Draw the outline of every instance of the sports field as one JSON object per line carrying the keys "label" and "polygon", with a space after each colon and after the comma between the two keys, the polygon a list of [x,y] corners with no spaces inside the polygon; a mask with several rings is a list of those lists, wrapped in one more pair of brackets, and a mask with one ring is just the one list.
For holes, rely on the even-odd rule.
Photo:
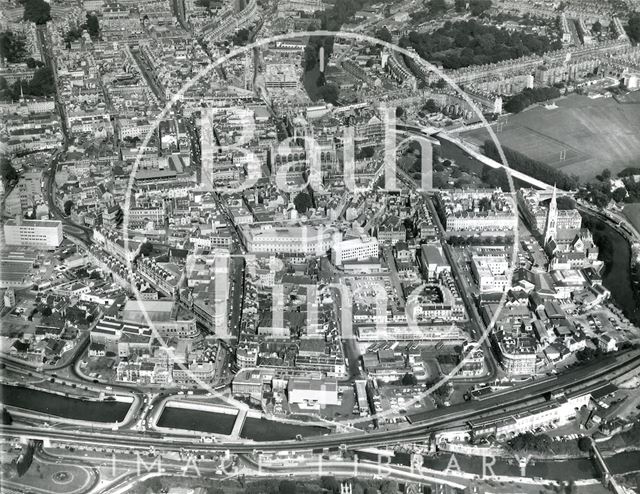
{"label": "sports field", "polygon": [[626,204],[624,207],[623,212],[626,217],[633,226],[640,232],[640,203],[633,203],[631,204]]}
{"label": "sports field", "polygon": [[[619,103],[613,98],[592,99],[586,96],[572,95],[556,100],[557,108],[551,110],[541,106],[502,119],[492,127],[503,145],[561,170],[570,175],[576,175],[585,179],[594,178],[603,168],[609,168],[614,174],[628,166],[637,166],[640,161],[640,91],[628,97],[626,103]],[[464,139],[481,144],[489,135],[483,128],[460,134]]]}

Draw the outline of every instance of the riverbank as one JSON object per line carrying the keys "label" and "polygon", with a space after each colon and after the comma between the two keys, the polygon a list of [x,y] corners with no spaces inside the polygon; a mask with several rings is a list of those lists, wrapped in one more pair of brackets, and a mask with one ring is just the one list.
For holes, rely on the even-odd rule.
{"label": "riverbank", "polygon": [[585,220],[585,225],[593,234],[595,243],[601,249],[600,258],[606,262],[602,272],[603,284],[610,292],[613,300],[623,312],[626,318],[636,325],[640,325],[640,295],[634,287],[631,270],[631,245],[624,237],[600,218],[582,211],[582,215]]}
{"label": "riverbank", "polygon": [[10,410],[13,415],[28,418],[38,417],[44,421],[52,421],[84,426],[109,427],[120,427],[129,422],[139,406],[139,399],[135,396],[113,395],[111,399],[85,399],[70,397],[60,392],[49,392],[30,387],[16,386],[0,384],[0,402]]}

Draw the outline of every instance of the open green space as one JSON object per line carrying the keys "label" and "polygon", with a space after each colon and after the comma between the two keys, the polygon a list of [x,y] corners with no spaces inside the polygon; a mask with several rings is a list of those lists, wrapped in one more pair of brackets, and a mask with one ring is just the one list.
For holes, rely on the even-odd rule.
{"label": "open green space", "polygon": [[[592,99],[586,96],[572,95],[557,101],[557,108],[548,109],[544,106],[537,106],[521,113],[504,118],[494,128],[501,144],[533,159],[547,164],[561,170],[568,175],[576,175],[582,179],[592,179],[604,169],[609,168],[614,175],[625,168],[637,165],[640,154],[640,92],[629,96],[623,104],[612,98]],[[462,134],[463,138],[480,145],[489,137],[487,131],[482,128]]]}
{"label": "open green space", "polygon": [[625,204],[623,211],[624,215],[635,228],[640,231],[640,203],[633,203],[631,204]]}

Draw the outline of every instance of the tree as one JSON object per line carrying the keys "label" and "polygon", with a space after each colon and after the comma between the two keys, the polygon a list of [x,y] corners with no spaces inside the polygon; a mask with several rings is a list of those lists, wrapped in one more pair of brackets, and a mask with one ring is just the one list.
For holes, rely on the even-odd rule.
{"label": "tree", "polygon": [[578,439],[578,447],[581,451],[585,452],[589,452],[591,448],[591,440],[589,437],[583,436]]}
{"label": "tree", "polygon": [[322,476],[320,480],[320,484],[322,488],[330,492],[337,493],[340,491],[340,484],[335,477],[331,476]]}
{"label": "tree", "polygon": [[433,397],[436,399],[442,400],[444,401],[449,395],[451,390],[450,387],[451,386],[449,383],[445,383],[445,384],[440,386],[432,392]]}
{"label": "tree", "polygon": [[42,316],[47,317],[52,315],[52,310],[49,306],[45,306],[41,311]]}
{"label": "tree", "polygon": [[40,25],[46,24],[51,19],[50,12],[51,8],[49,4],[43,0],[24,0],[24,7],[23,20],[34,22],[35,24]]}
{"label": "tree", "polygon": [[[544,35],[522,33],[517,31],[511,32],[489,25],[480,24],[477,20],[471,19],[466,21],[446,22],[442,27],[430,32],[410,32],[399,40],[402,48],[412,47],[423,59],[436,63],[441,63],[445,69],[455,69],[472,65],[488,63],[494,63],[533,54],[540,55],[550,50],[560,48],[562,43],[550,39]],[[479,1],[473,4],[475,14],[480,15],[491,5],[484,1]]]}
{"label": "tree", "polygon": [[313,45],[306,45],[304,52],[304,57],[303,66],[306,72],[312,70],[316,66],[318,59],[318,53],[317,48]]}
{"label": "tree", "polygon": [[152,493],[156,493],[161,492],[161,491],[164,487],[164,486],[160,478],[156,477],[151,477],[150,479],[146,480],[145,485],[147,491]]}
{"label": "tree", "polygon": [[2,179],[7,182],[11,182],[15,180],[18,180],[19,176],[17,172],[13,167],[10,160],[3,156],[0,160],[0,172]]}
{"label": "tree", "polygon": [[66,200],[64,204],[64,213],[67,217],[68,216],[71,214],[71,210],[73,206],[73,201],[71,200]]}
{"label": "tree", "polygon": [[526,432],[516,436],[507,443],[512,449],[514,451],[518,452],[522,451],[539,452],[545,452],[549,449],[551,441],[550,437],[544,434],[536,435],[530,432]]}
{"label": "tree", "polygon": [[435,15],[441,14],[447,10],[447,6],[445,0],[430,0],[428,4],[430,14]]}
{"label": "tree", "polygon": [[25,94],[36,96],[51,96],[56,92],[54,75],[51,68],[45,66],[37,69],[36,70],[30,82],[24,88],[24,84],[20,83],[21,84],[16,83],[18,94],[21,86]]}
{"label": "tree", "polygon": [[[65,34],[64,39],[65,43],[68,45],[73,42],[81,38],[82,36],[82,29],[81,27],[79,28],[75,28],[71,29]],[[70,48],[70,46],[67,47]]]}
{"label": "tree", "polygon": [[585,347],[585,348],[576,352],[576,359],[580,362],[584,362],[592,360],[600,355],[599,351],[590,347]]}
{"label": "tree", "polygon": [[614,201],[619,202],[620,202],[624,201],[627,195],[627,191],[625,187],[620,187],[615,189],[612,193],[612,197]]}
{"label": "tree", "polygon": [[279,494],[296,494],[297,490],[297,488],[296,483],[290,480],[282,480],[279,485],[278,490]]}
{"label": "tree", "polygon": [[403,386],[408,386],[417,385],[417,379],[414,375],[410,373],[406,373],[402,378],[401,382]]}
{"label": "tree", "polygon": [[225,494],[225,490],[217,486],[208,486],[206,489],[206,493],[209,494]]}
{"label": "tree", "polygon": [[470,4],[470,8],[472,15],[476,16],[480,16],[482,14],[487,10],[491,8],[492,4],[491,0],[471,0]]}
{"label": "tree", "polygon": [[392,36],[386,26],[385,26],[380,29],[376,30],[375,34],[376,35],[374,36],[382,41],[389,42],[389,44],[392,40]]}
{"label": "tree", "polygon": [[329,84],[321,87],[318,92],[320,98],[329,103],[336,104],[338,103],[339,92],[339,88],[334,84]]}
{"label": "tree", "polygon": [[92,39],[97,39],[99,36],[100,29],[98,17],[96,15],[87,13],[86,28],[89,34]]}
{"label": "tree", "polygon": [[[560,189],[570,190],[575,189],[578,185],[574,179],[563,172],[552,167],[546,164],[532,159],[522,154],[507,147],[503,147],[504,154],[510,167],[515,170],[520,171],[551,185],[556,184]],[[501,163],[502,159],[495,144],[492,140],[485,140],[483,149],[485,155]]]}
{"label": "tree", "polygon": [[398,487],[398,483],[396,481],[392,480],[384,480],[380,486],[380,490],[381,494],[397,494],[399,489]]}
{"label": "tree", "polygon": [[34,59],[30,57],[26,59],[26,61],[27,67],[32,69],[35,68],[43,67],[44,63],[38,60]]}
{"label": "tree", "polygon": [[600,34],[602,31],[602,25],[599,20],[596,20],[594,24],[592,26],[592,32],[596,34]]}
{"label": "tree", "polygon": [[455,8],[456,12],[460,13],[466,11],[467,4],[467,0],[455,0]]}
{"label": "tree", "polygon": [[357,159],[366,159],[371,158],[374,156],[375,152],[375,147],[371,146],[368,146],[358,149],[356,156]]}
{"label": "tree", "polygon": [[425,104],[422,108],[422,110],[428,113],[434,113],[438,111],[438,107],[434,99],[428,99]]}
{"label": "tree", "polygon": [[235,33],[232,38],[232,41],[235,46],[242,46],[246,45],[249,39],[251,34],[250,30],[246,28],[242,28]]}
{"label": "tree", "polygon": [[492,188],[499,188],[504,191],[510,190],[510,187],[507,174],[504,168],[496,168],[496,169],[486,166],[483,169],[481,178],[483,182],[488,186]]}
{"label": "tree", "polygon": [[153,245],[152,243],[147,241],[142,244],[140,248],[140,254],[146,257],[150,255],[152,253],[153,249]]}
{"label": "tree", "polygon": [[560,96],[560,90],[555,87],[552,88],[544,87],[538,88],[526,88],[521,92],[509,98],[504,107],[507,112],[516,113],[520,112],[532,104],[549,100],[556,98]]}
{"label": "tree", "polygon": [[640,42],[640,11],[635,11],[637,12],[632,13],[629,19],[627,28],[627,32],[628,36],[637,42]]}
{"label": "tree", "polygon": [[10,413],[5,406],[4,408],[3,406],[2,413],[2,424],[5,425],[11,425],[13,421],[13,419]]}
{"label": "tree", "polygon": [[597,179],[601,181],[608,181],[611,177],[612,174],[611,173],[610,169],[606,168],[604,169],[603,169],[602,173],[596,176]]}
{"label": "tree", "polygon": [[313,206],[312,201],[310,195],[306,192],[302,191],[298,193],[294,199],[294,205],[299,214],[303,214],[307,212],[307,210]]}
{"label": "tree", "polygon": [[23,61],[28,53],[25,40],[23,37],[17,36],[11,31],[6,31],[1,33],[0,34],[0,56],[11,63],[18,63]]}

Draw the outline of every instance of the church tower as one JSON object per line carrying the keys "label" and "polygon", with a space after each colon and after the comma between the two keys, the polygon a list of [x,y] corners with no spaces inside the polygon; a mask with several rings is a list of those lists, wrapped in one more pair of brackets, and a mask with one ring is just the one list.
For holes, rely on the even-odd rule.
{"label": "church tower", "polygon": [[544,234],[544,241],[546,247],[551,241],[555,241],[557,234],[557,226],[558,214],[557,205],[556,188],[554,184],[552,196],[549,206],[547,218],[546,226]]}

